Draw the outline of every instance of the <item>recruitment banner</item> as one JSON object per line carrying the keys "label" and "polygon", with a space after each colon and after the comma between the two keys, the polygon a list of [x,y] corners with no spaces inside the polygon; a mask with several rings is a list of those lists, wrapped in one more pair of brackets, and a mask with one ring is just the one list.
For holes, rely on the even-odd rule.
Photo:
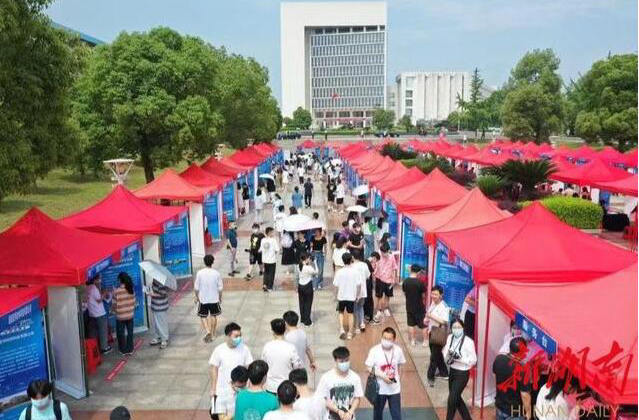
{"label": "recruitment banner", "polygon": [[456,256],[450,262],[448,247],[438,240],[435,255],[435,273],[434,284],[439,285],[444,288],[444,299],[448,306],[460,312],[466,296],[473,286],[472,273],[472,267]]}
{"label": "recruitment banner", "polygon": [[381,194],[380,193],[376,191],[374,195],[374,209],[379,210],[383,209],[382,198]]}
{"label": "recruitment banner", "polygon": [[253,199],[255,196],[255,179],[254,170],[250,170],[246,176],[248,182],[247,182],[249,189],[249,199]]}
{"label": "recruitment banner", "polygon": [[18,307],[0,318],[0,420],[17,420],[24,409],[30,401],[26,393],[27,386],[34,379],[49,379],[43,320],[38,297]]}
{"label": "recruitment banner", "polygon": [[232,181],[224,187],[222,195],[223,205],[223,211],[228,221],[235,221],[235,195]]}
{"label": "recruitment banner", "polygon": [[[107,290],[113,290],[119,286],[118,275],[122,272],[126,273],[132,278],[136,302],[134,314],[134,328],[139,330],[147,327],[146,318],[146,306],[145,297],[143,291],[143,277],[138,263],[141,261],[141,251],[138,244],[135,244],[122,251],[122,256],[119,262],[108,267],[100,273],[103,288]],[[116,318],[115,314],[111,309],[111,302],[105,304],[109,317],[109,322],[114,329]]]}
{"label": "recruitment banner", "polygon": [[389,233],[391,237],[390,240],[390,244],[391,250],[397,250],[398,228],[398,216],[397,209],[391,201],[387,201],[386,209],[388,216],[389,229]]}
{"label": "recruitment banner", "polygon": [[204,215],[206,219],[206,226],[209,232],[214,239],[220,239],[220,223],[218,211],[218,207],[219,193],[211,194],[206,196],[204,201],[203,206]]}
{"label": "recruitment banner", "polygon": [[161,237],[162,264],[177,277],[186,277],[191,275],[191,251],[188,220],[188,216],[186,212],[177,220],[173,220],[165,223],[165,229]]}
{"label": "recruitment banner", "polygon": [[418,228],[412,228],[410,218],[404,217],[402,222],[403,228],[401,256],[402,256],[401,274],[402,278],[409,277],[411,265],[416,264],[425,269],[428,267],[428,249],[424,241],[424,233]]}

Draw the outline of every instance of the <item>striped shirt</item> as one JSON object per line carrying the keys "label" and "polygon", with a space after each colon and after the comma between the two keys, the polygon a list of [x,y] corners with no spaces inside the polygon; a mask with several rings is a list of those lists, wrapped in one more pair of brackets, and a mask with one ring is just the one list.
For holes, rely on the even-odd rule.
{"label": "striped shirt", "polygon": [[156,281],[153,281],[152,286],[152,291],[154,295],[151,300],[151,310],[158,312],[167,311],[169,307],[168,292],[167,288]]}
{"label": "striped shirt", "polygon": [[129,293],[124,286],[120,286],[115,290],[114,295],[114,311],[116,315],[116,319],[123,321],[132,319],[134,315],[135,305],[135,295]]}

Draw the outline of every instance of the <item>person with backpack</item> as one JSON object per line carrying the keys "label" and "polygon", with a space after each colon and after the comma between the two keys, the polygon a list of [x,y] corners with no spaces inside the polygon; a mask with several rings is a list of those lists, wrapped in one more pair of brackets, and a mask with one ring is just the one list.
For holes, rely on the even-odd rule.
{"label": "person with backpack", "polygon": [[43,379],[31,380],[27,388],[27,395],[32,402],[24,409],[20,415],[19,420],[71,420],[68,408],[66,404],[52,397],[53,387],[51,383]]}
{"label": "person with backpack", "polygon": [[118,347],[121,354],[127,356],[133,354],[133,345],[134,315],[136,301],[132,279],[126,272],[119,272],[118,279],[120,285],[113,293],[113,307],[116,317],[116,332]]}

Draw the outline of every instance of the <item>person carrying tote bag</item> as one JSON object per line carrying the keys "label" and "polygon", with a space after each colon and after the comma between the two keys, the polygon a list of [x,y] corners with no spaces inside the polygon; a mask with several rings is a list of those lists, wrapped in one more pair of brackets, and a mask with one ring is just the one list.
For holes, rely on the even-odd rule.
{"label": "person carrying tote bag", "polygon": [[433,387],[437,371],[443,379],[448,379],[448,370],[442,352],[444,346],[448,337],[448,323],[450,315],[450,309],[443,300],[444,292],[442,286],[436,285],[432,287],[431,296],[431,302],[429,306],[423,324],[427,324],[429,329],[429,337],[430,359],[427,375],[429,386]]}

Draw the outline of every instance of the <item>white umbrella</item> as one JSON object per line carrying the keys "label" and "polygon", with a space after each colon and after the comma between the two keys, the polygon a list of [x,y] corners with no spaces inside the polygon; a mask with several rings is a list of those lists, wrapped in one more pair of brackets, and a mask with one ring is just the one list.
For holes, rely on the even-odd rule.
{"label": "white umbrella", "polygon": [[308,230],[313,230],[320,229],[324,230],[326,229],[325,225],[318,220],[309,220],[305,222],[302,222],[299,226],[299,231]]}
{"label": "white umbrella", "polygon": [[302,227],[307,222],[312,220],[309,216],[302,214],[291,215],[286,217],[283,222],[283,231],[294,232],[304,230]]}
{"label": "white umbrella", "polygon": [[349,212],[353,212],[362,213],[369,209],[366,207],[359,205],[355,205],[353,206],[349,206],[346,210]]}
{"label": "white umbrella", "polygon": [[338,159],[335,159],[331,160],[331,162],[333,165],[337,165],[342,164],[342,160]]}
{"label": "white umbrella", "polygon": [[368,185],[364,184],[356,187],[352,190],[352,194],[355,196],[363,195],[369,193],[369,189]]}
{"label": "white umbrella", "polygon": [[274,177],[270,174],[264,173],[266,174],[263,174],[259,175],[259,178],[264,178],[269,179],[274,181]]}
{"label": "white umbrella", "polygon": [[173,290],[177,290],[177,284],[175,276],[164,266],[153,261],[149,260],[144,260],[138,263],[140,267],[145,273],[147,277],[151,279],[151,281],[147,281],[147,287],[150,287],[153,279],[157,281],[167,287]]}

